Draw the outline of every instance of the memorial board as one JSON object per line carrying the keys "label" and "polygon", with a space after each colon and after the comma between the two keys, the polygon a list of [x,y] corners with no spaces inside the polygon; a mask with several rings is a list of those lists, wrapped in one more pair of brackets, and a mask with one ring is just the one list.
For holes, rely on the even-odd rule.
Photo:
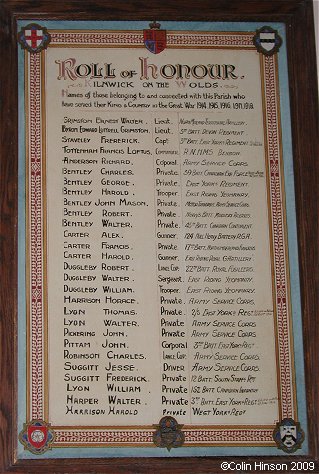
{"label": "memorial board", "polygon": [[[75,461],[88,472],[88,459],[99,461],[99,469],[118,466],[121,458],[158,467],[168,458],[177,463],[185,459],[207,463],[221,456],[228,460],[241,456],[274,456],[293,470],[290,454],[307,462],[307,469],[314,471],[312,420],[309,409],[307,354],[311,354],[311,340],[304,316],[302,295],[306,294],[300,268],[304,269],[303,250],[297,247],[305,228],[297,220],[296,201],[303,178],[296,174],[296,148],[293,141],[295,96],[288,93],[293,81],[288,70],[290,38],[284,18],[194,21],[160,15],[150,21],[130,15],[123,21],[91,17],[89,7],[86,18],[53,18],[30,14],[16,18],[18,108],[17,143],[17,229],[16,361],[14,441],[16,463]],[[243,469],[263,469],[263,465],[241,465]],[[315,134],[309,136],[310,147],[315,141]]]}

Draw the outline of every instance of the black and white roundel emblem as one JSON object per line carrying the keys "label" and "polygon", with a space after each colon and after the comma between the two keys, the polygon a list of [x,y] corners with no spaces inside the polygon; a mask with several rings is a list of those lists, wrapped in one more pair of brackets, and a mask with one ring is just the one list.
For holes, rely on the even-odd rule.
{"label": "black and white roundel emblem", "polygon": [[257,50],[265,55],[272,55],[277,52],[282,44],[282,40],[277,31],[268,26],[265,26],[258,30],[253,38],[253,42]]}
{"label": "black and white roundel emblem", "polygon": [[273,438],[279,448],[288,453],[292,453],[301,448],[302,443],[305,437],[304,432],[301,428],[299,423],[290,418],[286,418],[277,423],[273,433]]}

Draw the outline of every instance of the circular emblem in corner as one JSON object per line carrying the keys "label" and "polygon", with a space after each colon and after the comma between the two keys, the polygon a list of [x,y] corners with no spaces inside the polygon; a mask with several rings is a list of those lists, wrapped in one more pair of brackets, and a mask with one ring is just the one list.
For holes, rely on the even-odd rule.
{"label": "circular emblem in corner", "polygon": [[39,25],[35,23],[31,23],[21,29],[21,30],[18,34],[18,41],[23,49],[27,50],[31,53],[37,53],[47,48],[47,47],[51,40],[51,37],[46,28]]}
{"label": "circular emblem in corner", "polygon": [[268,26],[265,26],[260,29],[257,29],[255,34],[253,38],[253,42],[258,52],[269,56],[274,54],[278,52],[282,44],[282,39],[279,35],[277,31]]}
{"label": "circular emblem in corner", "polygon": [[290,418],[284,418],[281,422],[277,422],[276,426],[273,433],[273,438],[277,445],[278,449],[282,449],[285,453],[292,453],[301,448],[302,443],[304,440],[305,436],[304,432],[301,428],[299,423]]}

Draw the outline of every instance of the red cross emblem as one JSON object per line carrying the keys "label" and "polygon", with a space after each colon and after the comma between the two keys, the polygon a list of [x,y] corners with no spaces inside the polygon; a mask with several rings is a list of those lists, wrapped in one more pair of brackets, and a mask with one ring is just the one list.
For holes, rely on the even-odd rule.
{"label": "red cross emblem", "polygon": [[18,36],[18,40],[22,48],[27,50],[32,53],[36,53],[46,48],[49,43],[51,39],[50,35],[45,27],[41,27],[40,25],[36,24],[30,24],[25,27],[24,26]]}
{"label": "red cross emblem", "polygon": [[43,34],[42,30],[39,30],[33,29],[31,30],[26,30],[25,33],[25,39],[28,45],[35,49],[40,45],[43,39]]}

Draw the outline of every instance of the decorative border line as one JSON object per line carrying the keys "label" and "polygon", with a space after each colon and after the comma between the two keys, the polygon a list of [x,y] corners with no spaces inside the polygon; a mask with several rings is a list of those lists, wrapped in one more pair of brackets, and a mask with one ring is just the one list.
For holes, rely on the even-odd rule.
{"label": "decorative border line", "polygon": [[[64,447],[66,444],[71,447],[78,447],[82,446],[98,447],[107,445],[116,446],[131,446],[142,445],[148,447],[154,447],[153,440],[154,430],[138,429],[134,428],[130,430],[124,429],[114,429],[110,430],[104,429],[57,429],[55,431],[55,447]],[[262,429],[258,428],[252,429],[231,429],[227,428],[223,429],[218,428],[214,429],[191,429],[185,428],[183,432],[185,436],[185,441],[184,446],[209,446],[213,445],[218,446],[233,444],[241,446],[255,444],[266,446],[273,446],[273,428],[269,429]]]}
{"label": "decorative border line", "polygon": [[[44,362],[43,259],[43,194],[43,162],[41,128],[41,55],[29,55],[29,134],[28,138],[30,160],[28,165],[30,169],[30,273],[29,278],[31,282],[30,323],[30,360],[29,375],[31,395],[29,417],[42,420],[44,411]],[[289,314],[289,295],[288,291],[284,233],[284,211],[282,207],[282,181],[280,165],[281,157],[277,82],[275,56],[263,58],[265,84],[264,93],[266,106],[265,119],[270,182],[271,215],[272,219],[277,316],[278,340],[280,374],[279,374],[282,408],[281,418],[290,417],[294,418],[293,389],[293,379],[291,371],[292,360],[289,348],[291,344]],[[134,442],[134,446],[152,443],[153,431],[133,428],[117,429],[93,429],[84,427],[80,429],[56,430],[55,446],[100,445],[105,443],[113,445],[130,445]],[[190,443],[195,446],[253,444],[260,445],[275,445],[272,437],[273,429],[250,428],[240,429],[236,428],[222,429],[210,427],[207,429],[185,430],[185,444]],[[86,44],[102,46],[127,46],[128,40],[131,45],[143,46],[142,34],[129,32],[93,33],[53,33],[51,46],[73,44],[79,45]],[[168,45],[175,47],[231,47],[253,49],[252,43],[253,33],[249,34],[182,34],[168,35]]]}
{"label": "decorative border line", "polygon": [[268,169],[270,180],[270,196],[272,227],[272,243],[274,252],[275,300],[277,311],[277,339],[279,358],[279,376],[281,392],[281,418],[295,418],[292,393],[293,389],[293,380],[291,370],[292,365],[290,324],[288,311],[290,298],[287,283],[288,277],[287,264],[288,260],[285,245],[285,222],[282,196],[285,195],[282,191],[283,185],[282,181],[281,156],[280,118],[277,103],[279,97],[277,79],[277,71],[276,56],[263,56],[263,71],[265,79],[265,132],[268,139],[266,140],[268,161]]}
{"label": "decorative border line", "polygon": [[41,116],[41,55],[29,55],[29,102],[28,106],[29,120],[29,170],[30,202],[29,208],[30,242],[30,287],[31,293],[30,310],[30,365],[29,369],[32,382],[31,386],[30,415],[31,419],[43,419],[44,379],[44,329],[43,324],[44,320],[43,301],[43,215],[42,190],[43,186],[42,151]]}
{"label": "decorative border line", "polygon": [[[71,45],[80,46],[101,47],[127,47],[128,43],[132,47],[144,47],[143,32],[125,31],[110,31],[106,32],[92,31],[85,32],[81,31],[74,31],[66,33],[58,31],[50,31],[51,37],[50,47],[58,46],[62,47]],[[171,33],[167,31],[167,47],[175,47],[217,47],[242,49],[244,48],[255,49],[252,40],[254,33],[227,33],[193,33],[189,32],[177,33]]]}

